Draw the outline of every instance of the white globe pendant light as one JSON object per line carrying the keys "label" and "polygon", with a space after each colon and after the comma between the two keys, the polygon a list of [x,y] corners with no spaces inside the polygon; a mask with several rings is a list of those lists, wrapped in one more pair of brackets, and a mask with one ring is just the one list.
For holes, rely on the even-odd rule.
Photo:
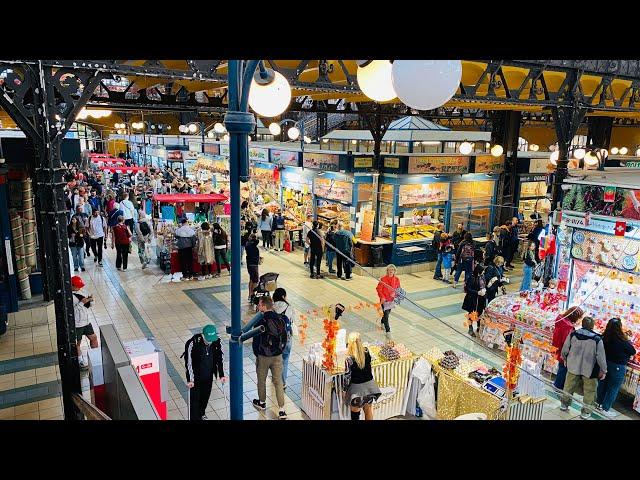
{"label": "white globe pendant light", "polygon": [[198,130],[198,126],[194,123],[192,123],[188,125],[188,131],[193,134],[195,134]]}
{"label": "white globe pendant light", "polygon": [[218,122],[214,124],[214,131],[217,133],[221,134],[225,132],[226,130],[223,124],[219,122]]}
{"label": "white globe pendant light", "polygon": [[616,147],[612,147],[611,150],[611,154],[613,155],[617,155],[619,153],[619,149]]}
{"label": "white globe pendant light", "polygon": [[[619,150],[619,154],[622,155],[626,155],[628,152],[628,148],[626,147],[621,147]],[[613,155],[613,150],[612,153]]]}
{"label": "white globe pendant light", "polygon": [[460,60],[395,60],[392,67],[392,79],[393,87],[399,99],[409,107],[420,110],[430,110],[440,107],[450,100],[459,87],[462,73],[462,65]]}
{"label": "white globe pendant light", "polygon": [[214,132],[210,131],[207,134],[208,138],[213,138],[214,136]]}
{"label": "white globe pendant light", "polygon": [[580,160],[584,158],[586,154],[586,150],[583,148],[579,148],[574,150],[573,155],[577,160]]}
{"label": "white globe pendant light", "polygon": [[388,60],[373,60],[357,69],[357,76],[358,86],[365,95],[371,99],[380,102],[389,101],[393,99],[397,96],[393,86],[392,77],[392,63]]}
{"label": "white globe pendant light", "polygon": [[288,137],[292,140],[296,140],[299,138],[300,134],[300,130],[296,127],[291,127],[287,132]]}
{"label": "white globe pendant light", "polygon": [[[252,80],[250,89],[248,102],[253,111],[259,115],[267,118],[278,116],[287,109],[291,100],[291,89],[289,84],[285,77],[278,72],[273,72],[274,77],[272,82],[264,84],[261,84],[256,81],[255,76]],[[257,72],[256,76],[261,75]]]}
{"label": "white globe pendant light", "polygon": [[587,152],[584,158],[584,163],[589,166],[593,166],[598,164],[599,162],[598,158],[596,154],[590,151],[591,152]]}
{"label": "white globe pendant light", "polygon": [[459,153],[466,155],[470,154],[472,152],[473,148],[472,144],[466,141],[465,141],[460,144],[459,149]]}
{"label": "white globe pendant light", "polygon": [[277,122],[273,122],[268,127],[271,134],[275,136],[279,135],[281,132],[281,127]]}
{"label": "white globe pendant light", "polygon": [[497,144],[493,146],[490,151],[492,155],[492,156],[497,157],[501,156],[503,152],[503,148],[501,145]]}

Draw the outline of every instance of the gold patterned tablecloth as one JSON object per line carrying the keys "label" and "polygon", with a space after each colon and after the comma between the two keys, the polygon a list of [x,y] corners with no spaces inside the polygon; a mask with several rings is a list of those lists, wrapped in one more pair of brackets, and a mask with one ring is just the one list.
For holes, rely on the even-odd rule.
{"label": "gold patterned tablecloth", "polygon": [[462,379],[449,373],[446,369],[441,368],[437,363],[432,363],[432,367],[438,378],[437,403],[437,415],[438,419],[447,420],[452,420],[461,415],[471,413],[481,412],[486,414],[489,420],[497,419],[500,407],[500,399],[489,393],[473,386]]}

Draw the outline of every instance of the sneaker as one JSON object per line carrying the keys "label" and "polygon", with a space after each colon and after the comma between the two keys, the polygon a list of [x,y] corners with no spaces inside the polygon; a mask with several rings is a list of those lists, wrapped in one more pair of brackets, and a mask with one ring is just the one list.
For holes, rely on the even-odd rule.
{"label": "sneaker", "polygon": [[278,414],[279,419],[282,420],[287,419],[287,415],[285,411],[284,410],[280,410]]}
{"label": "sneaker", "polygon": [[207,415],[203,415],[201,418],[201,420],[208,420],[208,419]]}
{"label": "sneaker", "polygon": [[314,278],[319,279],[323,279],[324,277],[324,276],[320,274],[321,275],[316,275],[316,277]]}
{"label": "sneaker", "polygon": [[198,279],[196,280],[200,281],[204,281],[206,278],[206,276],[200,276],[196,278]]}
{"label": "sneaker", "polygon": [[78,268],[74,268],[74,272],[79,272],[79,269]]}
{"label": "sneaker", "polygon": [[98,266],[101,267],[103,267],[103,263],[100,261],[99,263],[98,261]]}
{"label": "sneaker", "polygon": [[122,269],[123,272],[128,270],[125,268]]}
{"label": "sneaker", "polygon": [[119,267],[118,268],[117,266],[117,270],[120,271],[123,269]]}
{"label": "sneaker", "polygon": [[476,337],[476,334],[475,333],[471,328],[468,332],[468,334],[472,337]]}
{"label": "sneaker", "polygon": [[334,270],[329,270],[330,275],[331,274],[335,274],[337,272]]}
{"label": "sneaker", "polygon": [[266,408],[266,402],[262,402],[258,400],[260,399],[253,399],[252,403],[254,407],[255,407],[260,410],[265,410]]}
{"label": "sneaker", "polygon": [[314,274],[310,275],[310,278],[313,279],[317,278],[316,275],[312,275]]}
{"label": "sneaker", "polygon": [[601,411],[603,410],[601,405],[599,404],[595,404],[595,406],[596,410]]}
{"label": "sneaker", "polygon": [[146,269],[147,265],[147,263],[143,263],[141,267],[141,269]]}
{"label": "sneaker", "polygon": [[351,281],[352,279],[352,277],[347,277],[349,278],[345,278],[345,281]]}
{"label": "sneaker", "polygon": [[309,263],[308,262],[304,262],[304,265],[309,265]]}
{"label": "sneaker", "polygon": [[86,268],[82,267],[79,269],[83,272],[87,271],[86,270]]}
{"label": "sneaker", "polygon": [[567,412],[569,411],[569,407],[564,405],[562,405],[559,407],[560,411]]}
{"label": "sneaker", "polygon": [[283,390],[286,390],[287,389],[287,385],[285,384],[283,384]]}
{"label": "sneaker", "polygon": [[620,414],[612,410],[602,410],[601,414],[602,413],[605,416],[609,418],[616,418]]}
{"label": "sneaker", "polygon": [[591,418],[591,413],[589,412],[581,412],[580,417],[582,419],[587,420]]}

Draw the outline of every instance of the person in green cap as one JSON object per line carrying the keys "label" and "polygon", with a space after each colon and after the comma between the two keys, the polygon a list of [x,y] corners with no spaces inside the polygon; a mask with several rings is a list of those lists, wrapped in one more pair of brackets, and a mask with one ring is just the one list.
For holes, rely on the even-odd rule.
{"label": "person in green cap", "polygon": [[186,342],[184,355],[187,381],[190,396],[189,407],[189,420],[207,420],[205,413],[211,393],[214,376],[221,379],[222,383],[226,382],[223,369],[223,354],[220,340],[218,336],[216,326],[211,323],[203,327],[202,333],[196,334]]}

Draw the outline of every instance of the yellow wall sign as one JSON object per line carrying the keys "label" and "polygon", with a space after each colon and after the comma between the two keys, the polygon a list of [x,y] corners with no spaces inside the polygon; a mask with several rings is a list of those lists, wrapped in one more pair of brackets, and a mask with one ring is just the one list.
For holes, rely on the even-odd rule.
{"label": "yellow wall sign", "polygon": [[469,172],[469,157],[465,156],[409,156],[408,174],[465,174]]}
{"label": "yellow wall sign", "polygon": [[490,155],[477,155],[475,158],[475,173],[502,173],[504,170],[504,162],[505,158],[504,155],[497,157]]}
{"label": "yellow wall sign", "polygon": [[384,166],[385,168],[398,169],[400,168],[400,159],[397,157],[388,157],[384,158]]}
{"label": "yellow wall sign", "polygon": [[373,157],[354,157],[354,168],[373,168]]}

